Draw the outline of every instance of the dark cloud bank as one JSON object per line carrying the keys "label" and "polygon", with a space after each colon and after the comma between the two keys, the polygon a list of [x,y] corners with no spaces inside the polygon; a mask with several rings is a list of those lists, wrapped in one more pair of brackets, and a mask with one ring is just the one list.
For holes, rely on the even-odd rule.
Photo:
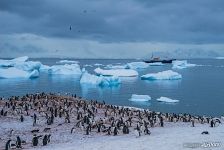
{"label": "dark cloud bank", "polygon": [[[16,51],[27,49],[26,52],[31,52],[40,50],[40,54],[44,50],[51,51],[49,47],[43,47],[33,44],[28,43],[24,46],[9,42],[10,38],[4,40],[5,35],[13,36],[23,34],[29,34],[45,38],[46,41],[50,39],[73,40],[82,40],[95,41],[104,44],[113,43],[117,44],[134,43],[163,43],[189,45],[196,45],[198,51],[200,45],[212,44],[216,45],[213,53],[213,55],[223,54],[222,50],[224,41],[224,0],[62,0],[0,0],[0,33],[1,37],[0,46],[0,55],[3,50],[8,51]],[[177,46],[172,49],[181,49]],[[104,52],[103,47],[99,52]],[[212,46],[209,51],[213,51]],[[69,28],[71,25],[71,31]]]}

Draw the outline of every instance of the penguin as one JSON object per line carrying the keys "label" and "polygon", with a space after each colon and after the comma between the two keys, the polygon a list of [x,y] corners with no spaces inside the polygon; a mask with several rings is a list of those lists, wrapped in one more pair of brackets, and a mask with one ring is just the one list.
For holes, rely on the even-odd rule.
{"label": "penguin", "polygon": [[9,150],[11,147],[11,139],[10,139],[6,142],[5,149],[5,150]]}
{"label": "penguin", "polygon": [[21,144],[21,140],[19,136],[17,136],[16,147],[17,148],[22,148]]}
{"label": "penguin", "polygon": [[37,134],[35,134],[32,140],[32,144],[33,146],[37,146],[38,144],[38,137],[35,135]]}
{"label": "penguin", "polygon": [[24,120],[24,119],[23,115],[21,115],[20,120],[22,123]]}
{"label": "penguin", "polygon": [[48,142],[48,136],[46,134],[43,139],[43,146],[46,146]]}
{"label": "penguin", "polygon": [[71,135],[75,129],[74,126],[71,130]]}

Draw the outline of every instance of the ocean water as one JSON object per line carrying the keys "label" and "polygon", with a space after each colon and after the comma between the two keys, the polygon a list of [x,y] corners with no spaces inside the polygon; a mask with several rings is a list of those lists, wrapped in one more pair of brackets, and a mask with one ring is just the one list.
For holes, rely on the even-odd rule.
{"label": "ocean water", "polygon": [[[186,113],[203,115],[216,116],[224,115],[224,60],[210,59],[192,59],[187,62],[196,64],[200,66],[178,70],[174,70],[181,74],[183,78],[181,80],[165,81],[153,81],[141,80],[140,75],[167,70],[173,68],[170,64],[163,66],[151,66],[146,69],[138,70],[139,76],[137,77],[133,77],[121,78],[122,84],[115,87],[104,87],[80,85],[79,81],[81,76],[57,75],[49,75],[46,73],[41,73],[39,78],[33,79],[0,79],[0,97],[6,97],[16,95],[23,95],[27,93],[42,92],[59,92],[63,94],[70,93],[89,99],[103,101],[103,100],[108,103],[117,105],[137,107],[150,109],[156,111],[180,113]],[[105,65],[110,64],[124,64],[128,62],[132,62],[137,60],[107,60],[103,59],[99,60],[93,59],[77,59],[80,63],[81,68],[86,64],[94,66],[92,67],[85,67],[91,74],[96,67],[94,64],[101,64]],[[152,96],[152,100],[148,102],[135,102],[129,101],[132,94],[144,94]],[[156,99],[162,96],[180,100],[180,102],[175,104],[170,104],[157,102]],[[54,65],[60,59],[30,59],[35,61],[37,60],[47,65]]]}

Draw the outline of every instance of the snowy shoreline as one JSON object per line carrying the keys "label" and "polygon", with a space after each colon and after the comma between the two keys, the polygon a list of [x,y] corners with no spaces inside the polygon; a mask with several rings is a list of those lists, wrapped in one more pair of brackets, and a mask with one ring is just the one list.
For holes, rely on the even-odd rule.
{"label": "snowy shoreline", "polygon": [[[118,106],[112,105],[117,109],[112,109],[108,108],[110,105],[99,103],[94,104],[88,101],[74,97],[62,96],[55,95],[51,96],[47,95],[48,98],[43,97],[37,100],[32,101],[31,98],[27,98],[26,103],[35,104],[32,102],[39,102],[47,100],[51,104],[47,104],[51,107],[55,101],[57,105],[63,106],[63,103],[70,102],[74,103],[74,107],[71,107],[70,117],[70,123],[65,123],[65,116],[54,118],[54,123],[50,125],[46,125],[46,117],[44,113],[49,113],[49,111],[43,107],[38,111],[39,108],[34,106],[28,110],[29,116],[25,115],[27,112],[12,111],[12,107],[8,108],[4,106],[7,101],[0,100],[0,111],[4,107],[4,110],[8,112],[6,116],[0,116],[0,149],[5,149],[5,144],[9,138],[15,143],[16,136],[20,136],[22,140],[26,141],[26,144],[22,145],[24,149],[63,149],[68,150],[76,149],[80,150],[84,149],[86,150],[91,149],[103,149],[107,150],[122,149],[138,150],[145,149],[157,149],[161,150],[172,149],[177,150],[186,149],[182,144],[190,143],[220,142],[224,137],[224,132],[223,119],[221,123],[217,123],[212,129],[210,126],[210,122],[206,122],[206,118],[202,123],[197,117],[201,116],[192,116],[193,119],[189,119],[189,116],[183,117],[183,114],[178,114],[179,119],[176,121],[174,114],[163,113],[155,112],[156,116],[162,116],[164,120],[164,127],[161,126],[161,122],[157,120],[152,127],[148,127],[151,133],[149,136],[142,131],[141,136],[136,136],[135,129],[138,123],[144,120],[148,122],[146,114],[151,114],[153,111],[136,108]],[[88,106],[93,106],[99,110],[95,113],[95,123],[99,122],[101,117],[106,127],[112,123],[107,120],[111,117],[118,119],[122,118],[126,121],[128,117],[126,113],[133,113],[132,126],[129,126],[130,134],[122,134],[122,127],[118,131],[118,135],[114,136],[112,132],[111,135],[107,135],[107,132],[97,132],[97,128],[93,127],[89,135],[85,135],[87,126],[83,129],[77,126],[77,112],[75,107],[80,103],[83,104],[88,104]],[[42,146],[42,139],[40,138],[37,148],[32,146],[32,139],[33,135],[30,131],[38,129],[40,131],[35,134],[40,135],[51,134],[51,142],[46,146]],[[35,112],[38,116],[37,125],[33,126],[33,115]],[[14,100],[10,100],[17,103],[15,108],[19,110],[21,99],[20,101]],[[19,121],[21,113],[24,117],[24,122]],[[202,135],[202,131],[208,131],[210,135]],[[118,113],[123,109],[127,109],[123,115]],[[192,120],[195,122],[195,127],[192,127]],[[50,128],[50,131],[44,131],[45,128]],[[74,131],[71,135],[71,130],[74,126]],[[79,111],[82,111],[82,107],[79,107]],[[113,110],[116,110],[116,114],[113,114]],[[10,134],[11,129],[15,130]],[[182,121],[187,118],[186,122]],[[105,112],[107,112],[107,116],[105,116]],[[165,117],[168,114],[170,117]]]}

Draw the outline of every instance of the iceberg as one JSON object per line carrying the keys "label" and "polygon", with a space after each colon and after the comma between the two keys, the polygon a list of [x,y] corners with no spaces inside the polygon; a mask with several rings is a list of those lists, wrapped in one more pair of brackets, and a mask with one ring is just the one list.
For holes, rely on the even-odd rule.
{"label": "iceberg", "polygon": [[99,75],[108,76],[112,76],[125,77],[129,77],[138,76],[138,72],[134,70],[128,69],[118,69],[104,70],[100,68],[96,68],[94,71]]}
{"label": "iceberg", "polygon": [[39,72],[38,70],[34,70],[31,72],[26,71],[22,70],[19,69],[14,67],[12,67],[8,68],[0,69],[0,78],[35,78],[39,76]]}
{"label": "iceberg", "polygon": [[127,63],[127,69],[144,69],[150,66],[148,65],[150,64],[148,64],[144,62],[130,62],[132,63]]}
{"label": "iceberg", "polygon": [[172,69],[182,69],[190,67],[194,67],[197,65],[195,64],[191,64],[187,63],[187,60],[181,60],[183,61],[177,60],[172,62],[173,66]]}
{"label": "iceberg", "polygon": [[48,71],[51,67],[47,65],[41,64],[40,68],[38,69],[43,72],[48,72]]}
{"label": "iceberg", "polygon": [[139,102],[147,101],[151,100],[151,97],[148,95],[142,95],[132,94],[132,97],[128,100],[133,101],[141,101]]}
{"label": "iceberg", "polygon": [[103,86],[116,86],[120,84],[121,82],[119,78],[115,76],[107,77],[102,76],[98,76],[90,74],[86,71],[82,74],[82,76],[80,82],[82,84],[89,84]]}
{"label": "iceberg", "polygon": [[182,77],[182,75],[178,73],[171,70],[166,70],[168,71],[164,71],[156,73],[152,73],[141,76],[141,79],[146,80],[174,80],[181,79]]}
{"label": "iceberg", "polygon": [[21,70],[28,71],[39,70],[42,64],[40,63],[42,62],[34,61],[28,61],[26,62],[18,62],[13,66],[16,68]]}
{"label": "iceberg", "polygon": [[78,61],[68,60],[61,60],[55,63],[65,64],[66,63],[71,64],[75,64],[80,63]]}
{"label": "iceberg", "polygon": [[[50,75],[51,74],[55,74],[68,75],[75,75],[73,74],[77,75],[81,75],[82,73],[79,65],[78,64],[74,64],[68,65],[70,64],[67,64],[63,65],[54,65],[50,67],[48,71]],[[49,67],[45,66],[42,66],[43,68],[41,69],[45,69]]]}
{"label": "iceberg", "polygon": [[161,97],[157,99],[157,101],[162,102],[172,103],[176,103],[180,101],[178,100],[176,100],[165,97]]}
{"label": "iceberg", "polygon": [[24,62],[28,60],[28,57],[26,56],[22,56],[24,57],[19,57],[14,59],[8,60],[0,59],[0,67],[12,67],[17,63],[19,63]]}

